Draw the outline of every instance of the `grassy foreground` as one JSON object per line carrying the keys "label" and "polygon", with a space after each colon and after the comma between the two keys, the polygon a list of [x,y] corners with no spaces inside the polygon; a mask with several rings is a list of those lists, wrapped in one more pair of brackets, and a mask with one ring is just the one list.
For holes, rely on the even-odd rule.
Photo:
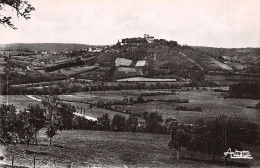
{"label": "grassy foreground", "polygon": [[[20,165],[21,166],[33,167],[33,156],[36,155],[36,167],[49,167],[53,166],[54,162],[56,167],[70,167],[72,163],[74,167],[221,167],[225,166],[223,156],[217,156],[215,163],[211,161],[212,156],[204,154],[197,153],[194,159],[190,158],[191,153],[183,149],[181,152],[181,159],[177,161],[175,150],[170,150],[167,145],[170,140],[170,135],[160,135],[140,133],[112,132],[69,130],[71,131],[63,131],[56,136],[53,140],[53,146],[48,146],[48,139],[44,136],[43,132],[40,133],[39,146],[31,145],[28,152],[24,152],[26,149],[26,145],[20,144],[6,146],[6,161],[8,165],[11,165],[11,159],[13,154],[15,156],[14,165],[16,166]],[[256,167],[260,165],[259,156],[260,147],[249,146],[244,150],[249,150],[255,159],[251,160],[234,160],[227,166],[251,166]]]}

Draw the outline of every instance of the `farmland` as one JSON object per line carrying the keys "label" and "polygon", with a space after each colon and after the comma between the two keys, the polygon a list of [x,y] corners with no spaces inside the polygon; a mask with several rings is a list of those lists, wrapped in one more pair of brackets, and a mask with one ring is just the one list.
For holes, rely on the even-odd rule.
{"label": "farmland", "polygon": [[62,73],[66,75],[70,76],[82,73],[93,70],[98,67],[96,66],[77,66],[79,67],[74,67],[68,68],[61,70],[54,71],[53,73]]}
{"label": "farmland", "polygon": [[[260,100],[240,99],[232,99],[230,98],[226,99],[222,98],[221,93],[210,91],[180,91],[173,95],[163,95],[147,96],[143,97],[145,100],[150,99],[156,99],[157,101],[147,103],[135,104],[130,106],[128,105],[115,105],[123,111],[130,110],[140,114],[146,111],[149,112],[157,112],[163,116],[163,118],[170,118],[168,117],[176,118],[183,123],[193,123],[195,119],[213,117],[222,114],[224,114],[229,117],[234,117],[234,118],[247,120],[254,123],[259,124],[260,117],[258,113],[258,109],[250,108],[246,108],[249,106],[254,107]],[[142,93],[150,93],[155,91],[137,90],[125,90],[121,91],[104,91],[82,92],[77,92],[70,95],[59,95],[60,100],[70,103],[76,107],[78,112],[82,113],[83,110],[85,114],[94,117],[98,117],[107,112],[111,117],[116,114],[120,114],[128,116],[128,114],[121,113],[101,108],[94,107],[93,109],[90,109],[88,103],[94,103],[99,101],[108,102],[122,101],[125,98],[136,98]],[[14,104],[21,108],[25,108],[28,104],[38,103],[24,96],[10,95],[8,97],[9,104]],[[179,105],[183,105],[189,107],[201,107],[204,111],[181,111],[174,108]],[[185,99],[189,100],[189,103],[177,103],[165,102],[159,101],[162,99]],[[1,96],[1,104],[6,102],[7,96]],[[37,96],[35,97],[41,99],[46,96]]]}

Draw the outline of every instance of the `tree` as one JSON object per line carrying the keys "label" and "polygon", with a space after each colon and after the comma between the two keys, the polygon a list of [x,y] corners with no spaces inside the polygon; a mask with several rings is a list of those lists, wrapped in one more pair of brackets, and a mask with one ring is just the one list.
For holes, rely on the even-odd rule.
{"label": "tree", "polygon": [[142,96],[143,95],[141,95],[137,97],[136,102],[139,103],[144,103],[145,101]]}
{"label": "tree", "polygon": [[87,119],[81,116],[74,116],[72,121],[72,125],[73,129],[82,130],[93,130],[94,128],[94,126],[93,121]]}
{"label": "tree", "polygon": [[61,116],[62,121],[61,122],[61,129],[71,129],[72,127],[72,120],[74,115],[72,114],[77,111],[76,110],[74,106],[72,106],[69,104],[59,102],[58,106],[57,104],[58,115]]}
{"label": "tree", "polygon": [[27,144],[28,148],[29,148],[30,143],[33,139],[34,140],[35,129],[36,129],[33,124],[30,123],[30,113],[25,108],[24,111],[20,111],[17,115],[17,119],[15,123],[15,133],[17,133],[18,137],[20,142],[23,142]]}
{"label": "tree", "polygon": [[100,117],[97,118],[97,124],[98,130],[103,131],[109,131],[110,129],[110,121],[109,117],[107,113],[104,114]]}
{"label": "tree", "polygon": [[164,121],[164,126],[163,124],[164,130],[163,132],[167,134],[170,134],[173,129],[178,125],[178,120],[176,119],[170,118],[166,118]]}
{"label": "tree", "polygon": [[160,116],[156,111],[155,113],[151,113],[145,118],[146,124],[146,131],[150,133],[162,133],[162,125],[161,125],[163,121],[161,114]]}
{"label": "tree", "polygon": [[125,117],[121,115],[118,114],[114,115],[114,116],[112,120],[111,129],[114,131],[119,131],[119,132],[121,131],[125,131],[126,127]]}
{"label": "tree", "polygon": [[137,131],[138,119],[135,114],[131,113],[127,119],[126,120],[126,128],[128,131],[135,132]]}
{"label": "tree", "polygon": [[38,104],[34,105],[29,105],[27,109],[29,113],[29,123],[33,125],[35,129],[34,136],[36,137],[34,137],[36,145],[37,145],[38,141],[37,139],[37,135],[40,129],[42,129],[44,127],[46,119],[45,117],[45,113],[46,113],[45,109],[41,108],[42,107]]}
{"label": "tree", "polygon": [[59,104],[58,99],[56,96],[54,96],[50,99],[44,100],[42,102],[43,105],[46,110],[46,125],[45,123],[46,129],[45,133],[49,138],[50,142],[50,146],[52,143],[52,138],[56,135],[59,128],[62,124],[62,118],[63,117],[59,116],[58,108],[57,108]]}
{"label": "tree", "polygon": [[202,119],[198,119],[200,120],[197,120],[193,127],[191,129],[191,136],[189,144],[187,144],[188,146],[187,145],[188,150],[192,150],[193,151],[192,158],[193,158],[197,150],[200,150],[198,151],[207,153],[206,149],[208,147],[204,144],[207,144],[209,140],[208,138],[210,133],[209,128],[208,130],[208,126]]}
{"label": "tree", "polygon": [[49,143],[51,147],[52,144],[52,139],[56,134],[57,136],[57,126],[56,128],[55,124],[49,124],[47,127],[46,132],[45,130],[45,134],[49,137]]}
{"label": "tree", "polygon": [[0,134],[0,140],[4,142],[12,142],[14,139],[15,124],[16,116],[16,110],[15,106],[11,105],[7,105],[3,104],[0,108]]}
{"label": "tree", "polygon": [[176,131],[172,132],[172,135],[171,140],[168,145],[170,149],[171,148],[175,148],[177,151],[177,159],[181,158],[180,157],[180,154],[181,148],[186,147],[187,147],[188,144],[190,140],[191,136],[189,128],[185,126],[180,126],[178,127],[177,127]]}
{"label": "tree", "polygon": [[[31,6],[31,4],[26,0],[0,0],[0,11],[6,10],[5,9],[6,7],[10,7],[11,9],[16,11],[17,18],[18,17],[22,17],[26,19],[26,20],[31,18],[30,17],[31,12],[35,10],[35,8]],[[0,24],[5,25],[3,26],[7,25],[12,28],[15,29],[17,29],[16,28],[11,21],[12,18],[10,16],[6,16],[0,15]]]}
{"label": "tree", "polygon": [[[217,154],[223,155],[223,154],[229,147],[233,150],[237,149],[238,150],[242,150],[241,142],[246,142],[245,136],[246,134],[245,130],[249,128],[245,125],[248,125],[240,121],[233,118],[227,119],[225,115],[221,115],[207,121],[203,121],[202,119],[197,120],[194,125],[178,125],[172,129],[171,134],[172,132],[172,137],[170,143],[168,144],[170,148],[175,148],[177,151],[177,158],[182,147],[183,147],[189,150],[193,151],[192,158],[197,150],[202,153],[213,154],[213,162]],[[226,156],[225,160],[228,158]]]}

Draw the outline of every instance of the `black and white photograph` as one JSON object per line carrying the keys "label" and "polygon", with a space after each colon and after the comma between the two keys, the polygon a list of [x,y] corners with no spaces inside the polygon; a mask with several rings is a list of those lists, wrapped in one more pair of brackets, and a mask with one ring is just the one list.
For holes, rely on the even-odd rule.
{"label": "black and white photograph", "polygon": [[0,0],[0,167],[9,168],[179,168],[260,167],[260,0]]}

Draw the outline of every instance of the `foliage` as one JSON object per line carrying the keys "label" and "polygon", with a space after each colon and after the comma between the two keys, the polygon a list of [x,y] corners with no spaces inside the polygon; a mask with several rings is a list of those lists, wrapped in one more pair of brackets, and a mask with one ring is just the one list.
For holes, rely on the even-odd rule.
{"label": "foliage", "polygon": [[249,83],[243,82],[245,83],[240,83],[231,85],[229,91],[229,97],[236,98],[245,98],[256,99],[260,99],[260,84],[259,82],[253,83]]}
{"label": "foliage", "polygon": [[146,125],[146,131],[150,133],[162,133],[162,124],[163,120],[161,115],[160,115],[157,112],[153,113],[147,114],[149,115],[145,117]]}
{"label": "foliage", "polygon": [[138,119],[135,114],[130,114],[128,118],[126,120],[126,127],[127,131],[134,132],[136,132],[137,131]]}
{"label": "foliage", "polygon": [[55,97],[50,98],[52,99],[42,101],[43,105],[46,110],[46,126],[45,124],[46,129],[45,134],[49,137],[50,143],[51,146],[53,136],[57,135],[57,132],[60,127],[62,124],[62,117],[60,116],[59,115],[58,107],[59,103],[57,97],[53,96]]}
{"label": "foliage", "polygon": [[100,117],[97,118],[97,129],[100,131],[109,131],[110,129],[110,121],[109,117],[107,113],[104,114]]}
{"label": "foliage", "polygon": [[29,114],[28,113],[29,120],[28,122],[33,126],[35,131],[34,132],[36,144],[37,144],[37,135],[40,129],[42,129],[45,125],[46,118],[45,117],[45,113],[46,113],[45,109],[44,109],[38,104],[34,105],[29,105],[27,109],[27,110]]}
{"label": "foliage", "polygon": [[185,111],[203,111],[201,107],[197,106],[198,107],[192,107],[182,106],[178,106],[177,105],[176,110]]}
{"label": "foliage", "polygon": [[72,122],[72,128],[78,130],[96,130],[96,121],[89,120],[81,116],[74,116]]}
{"label": "foliage", "polygon": [[71,129],[72,127],[72,125],[73,113],[77,111],[76,110],[75,107],[70,105],[70,104],[58,102],[60,103],[57,105],[58,115],[61,116],[62,121],[61,122],[61,127],[59,128],[64,129]]}
{"label": "foliage", "polygon": [[177,157],[179,160],[180,156],[179,155],[181,148],[186,147],[190,144],[189,143],[191,136],[190,130],[186,127],[179,126],[176,131],[172,132],[172,136],[171,140],[168,145],[170,149],[171,148],[175,148],[177,151]]}
{"label": "foliage", "polygon": [[27,144],[29,148],[29,146],[31,141],[36,139],[35,138],[34,134],[35,136],[36,129],[33,124],[30,123],[30,112],[25,109],[25,110],[18,113],[16,118],[17,118],[16,122],[15,123],[15,132],[18,136],[19,140],[19,142],[23,142]]}
{"label": "foliage", "polygon": [[[30,19],[30,16],[31,12],[35,10],[35,8],[31,6],[31,4],[26,0],[0,0],[0,10],[5,10],[3,9],[7,6],[10,7],[14,10],[16,11],[16,15],[19,17],[22,17],[26,19]],[[11,21],[12,18],[7,16],[2,16],[4,17],[0,17],[0,24],[7,25],[12,28],[15,29],[16,29],[12,22]]]}
{"label": "foliage", "polygon": [[[181,148],[185,148],[194,152],[192,156],[194,156],[195,152],[198,151],[204,153],[213,154],[213,161],[217,154],[223,154],[229,147],[233,150],[237,149],[238,150],[242,150],[242,143],[252,143],[256,141],[258,137],[257,136],[257,129],[254,124],[249,126],[247,122],[242,122],[232,118],[228,119],[223,114],[212,119],[207,121],[203,121],[202,119],[197,120],[194,125],[179,125],[172,128],[172,137],[170,143],[168,144],[170,148],[174,148],[177,150],[178,154]],[[257,137],[252,137],[255,135]]]}
{"label": "foliage", "polygon": [[0,140],[6,142],[12,142],[14,139],[15,126],[16,116],[16,110],[15,106],[11,105],[7,105],[3,104],[0,108],[0,134]]}
{"label": "foliage", "polygon": [[114,116],[112,120],[111,127],[112,131],[116,131],[120,132],[125,131],[126,127],[126,121],[124,116],[117,114],[115,115]]}
{"label": "foliage", "polygon": [[52,144],[52,139],[56,134],[57,136],[57,126],[56,128],[55,124],[49,124],[47,127],[46,132],[45,130],[45,134],[49,137],[50,141],[49,140],[50,143],[50,147]]}

